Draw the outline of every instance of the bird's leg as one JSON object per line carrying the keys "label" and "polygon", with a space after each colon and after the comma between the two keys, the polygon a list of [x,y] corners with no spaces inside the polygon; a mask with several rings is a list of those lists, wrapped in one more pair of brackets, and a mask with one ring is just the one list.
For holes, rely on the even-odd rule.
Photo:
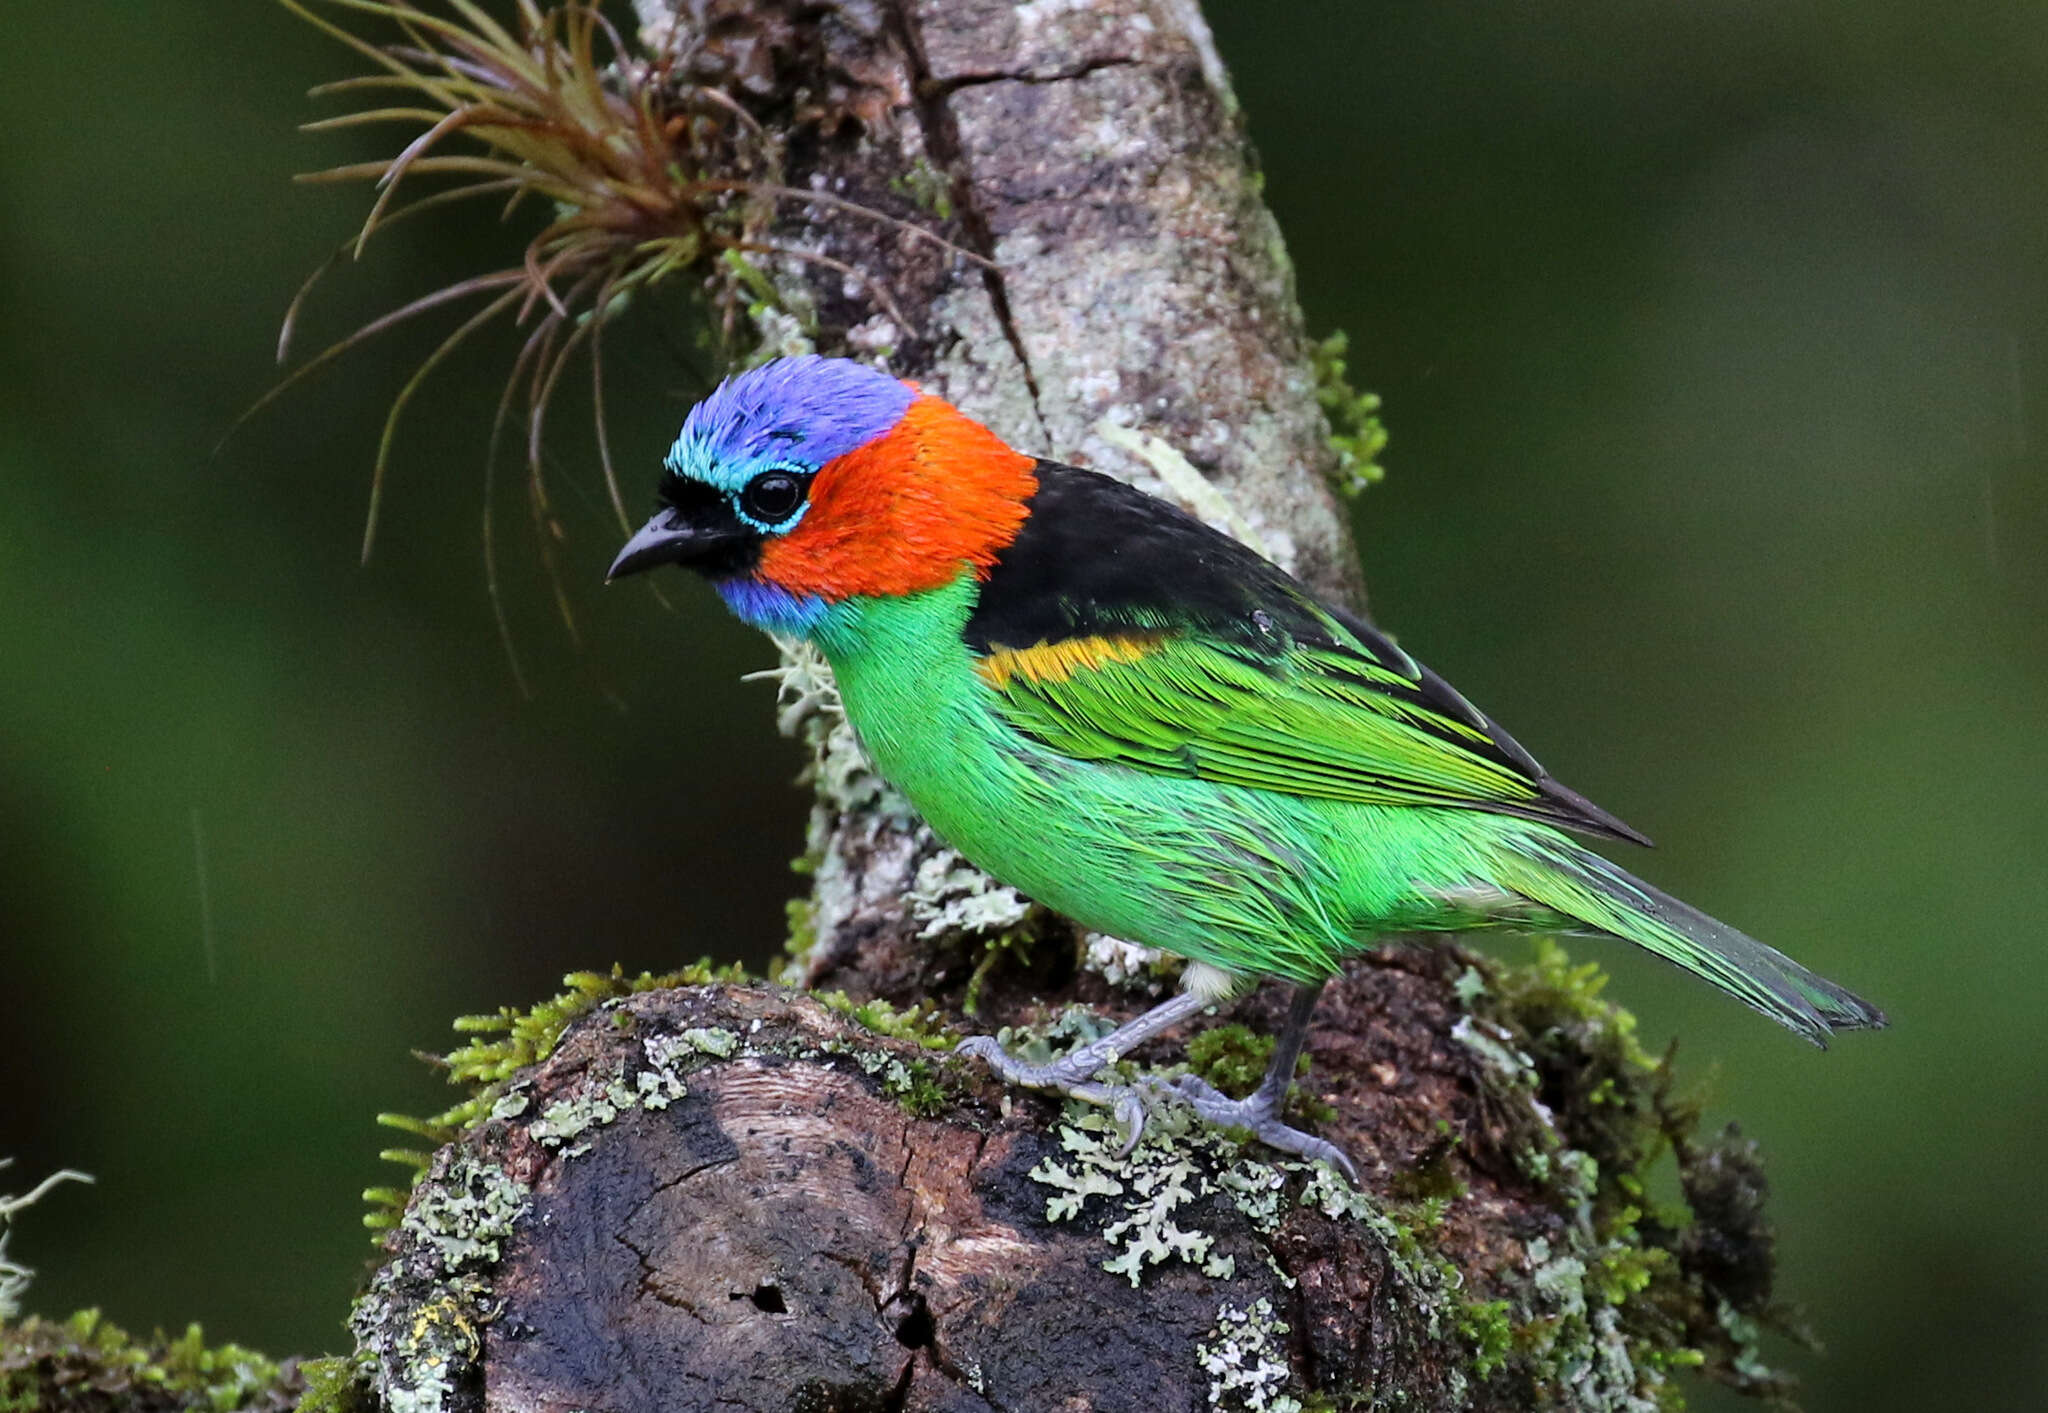
{"label": "bird's leg", "polygon": [[1291,1002],[1287,1019],[1276,1041],[1270,1065],[1256,1090],[1246,1099],[1233,1100],[1196,1076],[1182,1076],[1171,1087],[1192,1106],[1198,1116],[1212,1124],[1246,1129],[1259,1141],[1275,1149],[1328,1163],[1356,1184],[1356,1170],[1348,1156],[1332,1144],[1287,1125],[1280,1117],[1324,982],[1298,984]]}
{"label": "bird's leg", "polygon": [[[1107,1034],[1044,1066],[1021,1060],[1004,1051],[993,1036],[975,1036],[961,1042],[956,1051],[981,1057],[998,1077],[1010,1084],[1071,1094],[1078,1087],[1087,1086],[1099,1072],[1132,1049],[1191,1016],[1213,1002],[1213,997],[1187,991],[1158,1005]],[[1100,1095],[1073,1095],[1100,1102]]]}
{"label": "bird's leg", "polygon": [[1196,992],[1183,992],[1097,1039],[1046,1065],[1034,1064],[1007,1053],[992,1035],[973,1036],[961,1042],[955,1053],[978,1056],[1004,1082],[1028,1088],[1054,1091],[1071,1098],[1111,1107],[1127,1128],[1126,1154],[1134,1148],[1142,1135],[1145,1119],[1145,1097],[1133,1086],[1095,1083],[1097,1074],[1134,1048],[1212,1004],[1214,997]]}

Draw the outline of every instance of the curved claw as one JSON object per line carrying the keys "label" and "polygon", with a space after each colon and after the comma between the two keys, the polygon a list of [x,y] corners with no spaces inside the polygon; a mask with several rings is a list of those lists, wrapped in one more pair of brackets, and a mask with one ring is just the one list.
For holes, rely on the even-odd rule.
{"label": "curved claw", "polygon": [[[1355,1188],[1358,1184],[1358,1175],[1354,1163],[1339,1147],[1327,1141],[1273,1121],[1272,1131],[1254,1131],[1261,1141],[1273,1147],[1292,1152],[1311,1162],[1323,1162],[1338,1172]],[[1274,1137],[1274,1131],[1287,1135],[1295,1146]]]}
{"label": "curved claw", "polygon": [[1141,1141],[1149,1114],[1148,1096],[1133,1085],[1111,1085],[1092,1081],[1094,1057],[1085,1057],[1077,1063],[1072,1058],[1043,1066],[1023,1061],[1005,1051],[994,1037],[984,1035],[965,1038],[955,1048],[954,1054],[978,1057],[1003,1081],[1023,1087],[1052,1091],[1073,1099],[1111,1108],[1115,1119],[1127,1129],[1120,1155],[1127,1156]]}
{"label": "curved claw", "polygon": [[1119,1158],[1127,1158],[1141,1141],[1149,1115],[1149,1106],[1136,1085],[1124,1087],[1116,1091],[1113,1112],[1117,1121],[1127,1126],[1127,1134],[1118,1154]]}

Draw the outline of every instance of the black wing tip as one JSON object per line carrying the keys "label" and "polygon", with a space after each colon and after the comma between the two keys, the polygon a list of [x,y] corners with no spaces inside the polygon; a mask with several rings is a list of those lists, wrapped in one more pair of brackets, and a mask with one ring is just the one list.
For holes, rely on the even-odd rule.
{"label": "black wing tip", "polygon": [[1616,816],[1548,776],[1544,776],[1538,784],[1546,798],[1559,807],[1559,822],[1568,828],[1649,848],[1656,847],[1651,839]]}
{"label": "black wing tip", "polygon": [[1882,1010],[1852,993],[1830,984],[1830,992],[1825,998],[1808,1000],[1795,1011],[1775,1015],[1783,1025],[1824,1052],[1829,1048],[1828,1040],[1838,1033],[1861,1030],[1881,1030],[1889,1027],[1889,1018]]}
{"label": "black wing tip", "polygon": [[1824,1021],[1831,1031],[1880,1030],[1889,1028],[1890,1020],[1885,1012],[1858,997],[1844,993],[1843,1004],[1822,1013]]}

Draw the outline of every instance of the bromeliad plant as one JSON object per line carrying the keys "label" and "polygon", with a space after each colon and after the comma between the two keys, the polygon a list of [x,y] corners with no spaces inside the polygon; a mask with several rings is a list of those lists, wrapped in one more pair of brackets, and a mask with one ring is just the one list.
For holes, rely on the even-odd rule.
{"label": "bromeliad plant", "polygon": [[[300,310],[320,275],[401,219],[474,198],[502,198],[506,219],[537,203],[549,212],[514,263],[451,283],[374,319],[299,366],[256,407],[375,335],[432,311],[482,301],[420,364],[392,401],[376,453],[362,551],[372,551],[398,420],[427,378],[482,328],[505,318],[526,330],[498,407],[486,469],[485,558],[492,599],[498,598],[489,486],[501,433],[521,407],[530,508],[565,622],[571,622],[554,556],[558,531],[541,466],[546,408],[575,355],[587,348],[599,462],[618,523],[630,526],[604,430],[602,332],[635,295],[679,273],[712,274],[728,337],[739,306],[764,282],[749,255],[786,257],[836,270],[901,325],[906,323],[882,283],[830,256],[768,239],[777,205],[797,201],[899,226],[975,260],[935,234],[838,198],[782,184],[780,139],[735,100],[717,88],[681,80],[674,54],[639,57],[591,0],[518,0],[509,26],[473,0],[448,0],[443,14],[412,0],[279,0],[288,9],[367,59],[374,71],[314,89],[314,95],[367,99],[364,107],[305,125],[309,132],[408,122],[422,130],[394,156],[306,174],[302,182],[374,182],[376,197],[359,231],[310,277],[290,306],[280,335],[279,362],[287,361]],[[322,13],[349,10],[392,26],[394,39],[374,44]],[[422,178],[444,179],[433,191],[402,202]]]}

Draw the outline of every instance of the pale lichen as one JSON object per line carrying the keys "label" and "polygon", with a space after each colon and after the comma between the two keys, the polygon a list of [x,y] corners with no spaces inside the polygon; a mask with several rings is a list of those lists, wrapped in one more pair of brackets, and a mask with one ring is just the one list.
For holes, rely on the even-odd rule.
{"label": "pale lichen", "polygon": [[999,883],[948,848],[941,847],[920,862],[913,885],[904,897],[924,939],[947,937],[994,938],[1019,926],[1031,914],[1032,904],[1013,889]]}
{"label": "pale lichen", "polygon": [[920,1059],[905,1060],[889,1053],[832,1039],[813,1049],[801,1052],[800,1058],[841,1057],[849,1060],[879,1084],[911,1117],[930,1117],[943,1107],[947,1095],[932,1064]]}
{"label": "pale lichen", "polygon": [[595,1082],[550,1103],[528,1127],[528,1132],[545,1146],[562,1151],[565,1157],[574,1157],[588,1151],[588,1145],[577,1145],[572,1142],[589,1130],[610,1124],[620,1113],[640,1105],[640,1092],[620,1068]]}
{"label": "pale lichen", "polygon": [[1112,1019],[1088,1006],[1076,1003],[1063,1006],[1050,1019],[1038,1024],[1021,1024],[999,1028],[995,1037],[1004,1050],[1016,1058],[1035,1064],[1049,1063],[1067,1047],[1085,1046],[1111,1033],[1117,1026]]}
{"label": "pale lichen", "polygon": [[[552,1101],[528,1127],[528,1133],[549,1148],[559,1150],[566,1159],[588,1152],[589,1143],[571,1144],[587,1132],[610,1124],[629,1109],[663,1110],[689,1094],[684,1074],[707,1057],[727,1060],[742,1050],[743,1036],[725,1027],[689,1027],[678,1032],[649,1034],[641,1041],[638,1060],[623,1057],[611,1068],[586,1075],[578,1085]],[[612,1012],[618,1023],[629,1023],[631,1018],[616,1000],[600,1009]]]}
{"label": "pale lichen", "polygon": [[692,1027],[683,1030],[675,1037],[673,1044],[666,1044],[667,1037],[653,1037],[644,1048],[650,1061],[658,1065],[672,1061],[679,1050],[685,1048],[720,1059],[730,1058],[739,1048],[743,1040],[737,1032],[721,1027]]}
{"label": "pale lichen", "polygon": [[1469,1010],[1479,998],[1488,994],[1484,977],[1476,967],[1467,964],[1453,984],[1453,992],[1460,1004]]}
{"label": "pale lichen", "polygon": [[1125,1141],[1120,1123],[1097,1109],[1068,1114],[1056,1134],[1070,1161],[1044,1159],[1027,1176],[1054,1191],[1046,1206],[1047,1221],[1064,1221],[1080,1215],[1094,1198],[1101,1197],[1120,1215],[1103,1227],[1102,1237],[1115,1253],[1101,1267],[1139,1286],[1144,1268],[1177,1259],[1196,1266],[1208,1275],[1226,1278],[1234,1272],[1234,1257],[1215,1253],[1215,1235],[1182,1225],[1181,1218],[1194,1216],[1187,1208],[1216,1189],[1203,1169],[1190,1159],[1190,1144],[1229,1143],[1227,1139],[1191,1134],[1187,1118],[1170,1112],[1154,1115],[1140,1141],[1127,1155],[1120,1151]]}
{"label": "pale lichen", "polygon": [[[407,1201],[386,1244],[390,1255],[354,1308],[350,1323],[360,1347],[375,1361],[368,1381],[389,1413],[442,1413],[454,1403],[481,1350],[481,1331],[494,1307],[490,1277],[531,1197],[530,1187],[456,1141],[443,1148]],[[651,1030],[612,1063],[584,1071],[548,1099],[526,1123],[527,1134],[565,1161],[587,1153],[593,1133],[634,1109],[661,1111],[688,1095],[686,1074],[708,1062],[748,1053],[746,1037],[725,1026],[692,1026],[675,1031]],[[498,1121],[517,1121],[534,1110],[533,1075],[529,1070],[496,1082],[486,1114]],[[626,1004],[628,992],[577,1010],[606,1016],[621,1032],[636,1032],[637,1019]],[[544,1049],[553,1051],[559,1031],[547,1035]],[[589,997],[589,986],[571,994]]]}
{"label": "pale lichen", "polygon": [[1554,1252],[1544,1238],[1529,1242],[1530,1287],[1537,1316],[1531,1327],[1536,1351],[1543,1356],[1557,1388],[1571,1390],[1580,1406],[1614,1410],[1618,1413],[1658,1413],[1658,1392],[1667,1381],[1661,1370],[1636,1364],[1616,1307],[1589,1297],[1587,1262],[1569,1251]]}
{"label": "pale lichen", "polygon": [[1208,1338],[1195,1345],[1199,1365],[1209,1377],[1208,1404],[1212,1409],[1251,1413],[1302,1413],[1302,1401],[1284,1391],[1291,1376],[1284,1341],[1291,1327],[1276,1314],[1269,1299],[1262,1297],[1244,1308],[1226,1301],[1219,1306],[1217,1322]]}
{"label": "pale lichen", "polygon": [[416,1190],[388,1243],[392,1254],[354,1304],[349,1323],[361,1350],[372,1351],[376,1364],[370,1380],[380,1405],[394,1413],[445,1413],[481,1348],[481,1331],[492,1309],[488,1272],[498,1260],[531,1196],[529,1186],[457,1144],[437,1155],[434,1172]]}
{"label": "pale lichen", "polygon": [[1084,941],[1081,969],[1098,974],[1113,987],[1158,995],[1181,970],[1182,960],[1165,952],[1098,933],[1088,933]]}
{"label": "pale lichen", "polygon": [[1509,1087],[1534,1091],[1540,1083],[1532,1058],[1514,1045],[1511,1037],[1500,1028],[1466,1013],[1458,1018],[1451,1031],[1451,1038],[1472,1051]]}
{"label": "pale lichen", "polygon": [[902,332],[896,321],[886,314],[876,314],[847,330],[845,340],[851,353],[872,364],[882,371],[888,371],[888,363],[902,338]]}

